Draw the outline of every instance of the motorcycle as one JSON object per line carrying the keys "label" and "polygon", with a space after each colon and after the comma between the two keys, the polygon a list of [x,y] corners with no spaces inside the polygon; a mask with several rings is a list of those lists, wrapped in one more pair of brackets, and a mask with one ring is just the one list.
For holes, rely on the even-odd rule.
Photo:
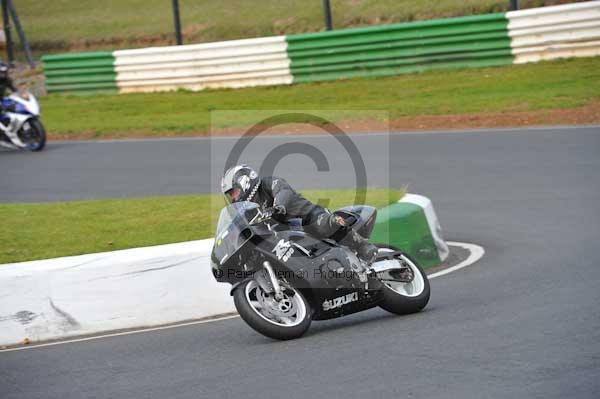
{"label": "motorcycle", "polygon": [[[212,273],[217,281],[232,284],[230,294],[241,317],[254,330],[273,339],[286,340],[301,337],[308,329],[312,321],[331,319],[377,307],[396,314],[408,314],[420,311],[427,305],[430,295],[430,285],[426,274],[416,262],[397,248],[380,244],[376,260],[369,266],[359,259],[352,250],[331,239],[318,239],[305,232],[299,223],[279,223],[273,217],[273,209],[261,210],[258,204],[246,201],[234,203],[222,209],[218,221],[215,241],[211,255]],[[370,206],[360,205],[341,208],[333,213],[343,218],[348,226],[366,238],[370,237],[376,218],[376,209]]]}
{"label": "motorcycle", "polygon": [[16,149],[24,149],[32,151],[40,151],[44,148],[46,141],[46,132],[40,120],[40,107],[34,95],[27,92],[13,93],[9,96],[1,100],[2,107],[5,111],[0,115],[0,145],[7,148]]}

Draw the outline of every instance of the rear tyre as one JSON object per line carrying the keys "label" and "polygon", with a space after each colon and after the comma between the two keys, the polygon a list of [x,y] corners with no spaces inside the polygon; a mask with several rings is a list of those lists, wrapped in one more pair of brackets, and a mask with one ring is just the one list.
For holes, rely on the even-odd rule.
{"label": "rear tyre", "polygon": [[46,141],[46,133],[45,129],[40,120],[36,118],[33,118],[26,121],[23,125],[18,134],[21,141],[27,145],[27,149],[34,152],[41,151],[45,147]]}
{"label": "rear tyre", "polygon": [[272,294],[265,293],[255,280],[249,280],[237,286],[233,293],[234,303],[239,314],[248,325],[256,331],[270,338],[281,340],[288,340],[301,337],[308,329],[311,323],[311,309],[309,303],[300,292],[292,287],[280,301],[276,301]]}
{"label": "rear tyre", "polygon": [[384,298],[380,307],[389,312],[401,315],[415,313],[421,311],[428,303],[430,296],[430,285],[427,276],[423,270],[417,263],[406,254],[401,254],[400,258],[411,271],[413,275],[412,281],[407,283],[401,282],[383,282],[383,289]]}

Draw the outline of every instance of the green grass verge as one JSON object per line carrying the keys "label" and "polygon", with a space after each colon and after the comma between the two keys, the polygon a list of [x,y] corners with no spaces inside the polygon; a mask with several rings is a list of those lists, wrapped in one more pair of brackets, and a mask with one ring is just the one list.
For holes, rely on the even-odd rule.
{"label": "green grass verge", "polygon": [[[130,0],[110,1],[84,0],[56,0],[52,1],[20,0],[15,2],[28,37],[36,52],[63,51],[72,48],[91,50],[143,47],[174,42],[171,0]],[[245,0],[206,0],[202,1],[182,0],[180,6],[184,39],[186,43],[194,43],[317,31],[323,30],[323,14],[321,1],[289,0],[263,0],[256,2]],[[506,11],[510,5],[508,0],[337,0],[332,2],[333,23],[336,28],[350,27]],[[525,8],[569,2],[569,0],[521,0],[521,7]]]}
{"label": "green grass verge", "polygon": [[[338,115],[340,119],[365,117],[361,110],[387,110],[392,119],[407,116],[457,114],[505,111],[509,112],[578,107],[600,99],[600,57],[595,57],[492,68],[432,72],[386,78],[345,80],[332,82],[231,90],[212,90],[201,92],[179,92],[144,94],[81,96],[52,95],[42,98],[43,119],[50,133],[67,137],[85,132],[94,137],[107,138],[139,134],[152,136],[205,133],[209,131],[210,110],[251,110],[288,109],[353,110]],[[235,114],[227,120],[229,126],[245,127],[247,120],[241,111],[236,119]]]}
{"label": "green grass verge", "polygon": [[[199,195],[82,201],[36,204],[0,204],[0,217],[4,226],[11,226],[0,230],[0,241],[4,243],[0,249],[0,264],[130,248],[194,240],[213,237],[218,211],[223,205],[223,199],[219,194]],[[318,191],[303,191],[306,197],[314,201],[323,198],[330,199],[329,208],[334,209],[353,203],[355,194],[354,190]],[[403,195],[400,190],[368,189],[366,203],[379,208],[396,201]]]}

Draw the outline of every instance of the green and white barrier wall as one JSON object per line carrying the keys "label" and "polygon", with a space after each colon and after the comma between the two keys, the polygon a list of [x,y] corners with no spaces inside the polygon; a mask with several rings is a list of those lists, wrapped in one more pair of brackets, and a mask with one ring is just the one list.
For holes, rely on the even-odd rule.
{"label": "green and white barrier wall", "polygon": [[44,73],[48,92],[80,92],[109,91],[118,92],[118,88],[116,84],[116,73],[114,67],[114,62],[115,58],[112,52],[89,52],[85,53],[74,53],[59,55],[44,56],[42,59],[44,66]]}
{"label": "green and white barrier wall", "polygon": [[163,91],[180,89],[199,90],[210,88],[234,88],[265,85],[276,85],[360,77],[386,76],[437,69],[494,66],[570,57],[600,56],[600,1],[586,2],[501,13],[294,35],[249,39],[192,45],[88,53],[42,56],[48,92],[82,92],[111,91],[123,93]]}

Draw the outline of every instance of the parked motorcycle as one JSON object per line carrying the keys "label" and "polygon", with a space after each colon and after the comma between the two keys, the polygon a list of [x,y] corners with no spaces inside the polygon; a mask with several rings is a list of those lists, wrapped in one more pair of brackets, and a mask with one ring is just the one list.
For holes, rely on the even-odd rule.
{"label": "parked motorcycle", "polygon": [[[214,245],[211,255],[212,271],[217,281],[233,284],[230,293],[233,297],[236,308],[243,320],[252,328],[265,336],[281,340],[298,338],[306,332],[312,321],[336,318],[378,306],[392,313],[405,314],[418,312],[427,305],[430,295],[430,286],[427,276],[417,263],[397,248],[381,245],[375,262],[368,268],[353,251],[331,239],[318,239],[309,235],[298,225],[278,223],[273,217],[272,209],[262,210],[257,204],[250,202],[238,202],[225,207],[220,213]],[[349,206],[334,212],[346,220],[346,224],[368,239],[376,218],[376,209],[369,206]]]}
{"label": "parked motorcycle", "polygon": [[1,100],[2,106],[5,111],[0,115],[0,145],[12,149],[24,149],[32,151],[40,151],[44,148],[46,141],[46,132],[40,120],[40,107],[34,95],[27,92],[13,93],[9,96]]}

